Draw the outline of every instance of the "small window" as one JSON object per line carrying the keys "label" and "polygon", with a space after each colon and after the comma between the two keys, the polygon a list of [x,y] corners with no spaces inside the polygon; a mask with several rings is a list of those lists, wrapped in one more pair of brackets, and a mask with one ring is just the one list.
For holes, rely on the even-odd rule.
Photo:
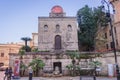
{"label": "small window", "polygon": [[1,53],[1,57],[4,57],[4,53]]}
{"label": "small window", "polygon": [[111,37],[112,33],[111,30],[109,30],[109,34]]}
{"label": "small window", "polygon": [[109,49],[109,47],[107,43],[106,45],[106,49]]}
{"label": "small window", "polygon": [[72,26],[70,25],[68,25],[68,31],[72,31]]}
{"label": "small window", "polygon": [[114,29],[115,35],[117,32],[116,31],[116,27],[114,27]]}
{"label": "small window", "polygon": [[111,49],[115,48],[114,47],[114,43],[112,42],[110,42]]}
{"label": "small window", "polygon": [[105,33],[105,37],[107,40],[107,33]]}
{"label": "small window", "polygon": [[56,28],[56,32],[59,32],[60,31],[60,27],[57,23]]}
{"label": "small window", "polygon": [[116,45],[118,45],[118,40],[116,40]]}
{"label": "small window", "polygon": [[48,31],[48,25],[44,25],[44,30],[45,32]]}

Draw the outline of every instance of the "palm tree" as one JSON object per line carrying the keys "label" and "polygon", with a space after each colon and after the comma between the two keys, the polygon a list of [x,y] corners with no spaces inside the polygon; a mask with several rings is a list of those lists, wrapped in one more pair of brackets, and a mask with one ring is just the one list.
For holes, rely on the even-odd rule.
{"label": "palm tree", "polygon": [[27,44],[27,42],[33,40],[31,38],[27,37],[22,37],[21,40],[23,40],[25,43],[25,51],[28,52],[32,50],[29,50],[29,48]]}
{"label": "palm tree", "polygon": [[32,68],[35,75],[35,76],[39,76],[38,75],[39,70],[44,69],[42,68],[46,65],[45,64],[41,59],[37,58],[36,58],[32,60],[33,61],[29,63],[29,67],[31,67]]}

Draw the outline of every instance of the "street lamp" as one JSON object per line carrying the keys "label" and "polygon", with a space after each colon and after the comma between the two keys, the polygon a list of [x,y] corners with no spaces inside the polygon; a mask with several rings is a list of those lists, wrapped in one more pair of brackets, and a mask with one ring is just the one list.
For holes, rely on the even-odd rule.
{"label": "street lamp", "polygon": [[[115,45],[115,41],[113,31],[112,18],[111,20],[110,7],[111,3],[106,1],[107,0],[102,0],[102,4],[106,3],[108,10],[106,13],[106,17],[108,18],[108,22],[110,23],[111,33],[112,38],[113,48],[115,60],[116,70],[117,76],[117,80],[120,80],[119,68],[118,65],[117,58]],[[104,6],[103,5],[103,7],[104,7]]]}

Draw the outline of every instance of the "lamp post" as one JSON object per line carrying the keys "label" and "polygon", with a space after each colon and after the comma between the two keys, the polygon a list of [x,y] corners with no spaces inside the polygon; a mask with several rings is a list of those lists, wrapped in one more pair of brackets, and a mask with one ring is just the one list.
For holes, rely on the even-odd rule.
{"label": "lamp post", "polygon": [[108,10],[106,13],[106,17],[108,18],[108,22],[110,23],[111,32],[112,40],[113,45],[112,43],[113,47],[114,54],[115,60],[116,70],[117,76],[117,80],[120,80],[120,77],[118,63],[117,58],[115,45],[115,41],[113,32],[113,28],[111,16],[110,11],[110,4],[112,3],[105,1],[107,0],[102,0],[102,4],[106,3]]}

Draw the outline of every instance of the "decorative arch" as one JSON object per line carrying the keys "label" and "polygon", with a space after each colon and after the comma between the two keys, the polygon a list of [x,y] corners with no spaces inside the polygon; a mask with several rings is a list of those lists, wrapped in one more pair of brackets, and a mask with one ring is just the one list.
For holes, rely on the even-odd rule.
{"label": "decorative arch", "polygon": [[60,35],[56,35],[55,38],[55,50],[60,50],[61,48],[61,36]]}

